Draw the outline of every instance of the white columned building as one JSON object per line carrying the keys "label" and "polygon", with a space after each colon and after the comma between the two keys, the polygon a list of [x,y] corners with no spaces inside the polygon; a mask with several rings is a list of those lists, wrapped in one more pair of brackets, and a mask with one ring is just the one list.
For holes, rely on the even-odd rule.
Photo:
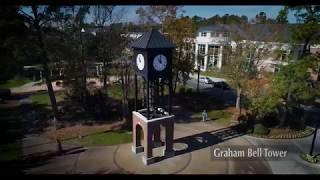
{"label": "white columned building", "polygon": [[198,55],[197,57],[198,53],[198,44],[195,44],[195,69],[197,69],[199,63],[198,62]]}
{"label": "white columned building", "polygon": [[209,70],[210,69],[221,69],[223,62],[223,46],[230,43],[229,42],[228,33],[222,26],[209,26],[207,27],[203,27],[198,30],[195,42],[195,55],[196,53],[195,62],[195,67],[196,69],[199,64],[200,66],[200,70],[205,71]]}
{"label": "white columned building", "polygon": [[[270,56],[266,57],[263,57],[257,65],[257,69],[258,71],[262,70],[270,72],[274,72],[278,71],[280,66],[288,64],[288,62],[295,60],[301,53],[302,44],[290,48],[287,42],[278,42],[264,41],[264,37],[278,37],[280,33],[285,41],[289,41],[288,30],[287,25],[271,24],[258,25],[256,24],[249,24],[244,26],[240,24],[227,25],[225,24],[216,24],[211,26],[201,27],[198,29],[194,43],[195,47],[195,69],[200,65],[200,71],[219,70],[226,64],[226,57],[223,56],[227,46],[233,49],[237,48],[236,42],[232,40],[230,35],[233,34],[241,36],[243,41],[248,41],[251,43],[261,43],[261,47],[269,51]],[[320,45],[310,47],[312,53],[320,52]],[[257,33],[248,35],[247,32],[252,33]],[[292,55],[289,60],[289,54],[293,54]],[[275,53],[279,54],[275,58]],[[279,52],[275,52],[275,50],[279,50]]]}
{"label": "white columned building", "polygon": [[202,65],[204,70],[206,70],[208,66],[208,45],[206,42],[205,47],[205,53],[204,60],[204,64]]}
{"label": "white columned building", "polygon": [[223,46],[220,46],[219,52],[219,56],[218,67],[220,70],[222,68],[222,64],[223,58],[222,60],[223,56]]}

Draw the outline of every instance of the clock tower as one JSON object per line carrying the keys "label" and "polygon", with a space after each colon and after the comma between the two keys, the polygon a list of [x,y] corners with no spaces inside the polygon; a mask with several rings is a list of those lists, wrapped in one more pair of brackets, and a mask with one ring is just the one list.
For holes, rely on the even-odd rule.
{"label": "clock tower", "polygon": [[[172,106],[172,52],[175,47],[176,46],[166,39],[164,35],[160,34],[158,31],[154,29],[148,32],[147,32],[134,42],[133,42],[131,46],[134,52],[133,61],[132,65],[135,72],[135,111],[133,111],[133,144],[132,148],[133,152],[138,153],[144,151],[143,161],[145,165],[152,164],[155,160],[152,154],[152,148],[161,146],[165,143],[164,156],[174,156],[173,145],[173,139],[174,117],[171,106]],[[138,80],[143,82],[143,104],[138,104]],[[161,125],[165,130],[165,138],[164,143],[161,139]],[[142,146],[140,138],[143,130],[144,138],[144,143]],[[165,88],[167,93],[165,95]]]}

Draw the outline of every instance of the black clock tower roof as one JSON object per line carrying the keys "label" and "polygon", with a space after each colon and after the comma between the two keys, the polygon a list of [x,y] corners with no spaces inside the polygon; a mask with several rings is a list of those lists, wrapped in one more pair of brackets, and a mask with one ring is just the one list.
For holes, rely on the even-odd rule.
{"label": "black clock tower roof", "polygon": [[154,29],[153,29],[150,31],[145,33],[139,38],[131,44],[131,47],[134,48],[148,49],[157,48],[175,48],[175,45],[166,39],[164,35],[160,34],[161,33]]}

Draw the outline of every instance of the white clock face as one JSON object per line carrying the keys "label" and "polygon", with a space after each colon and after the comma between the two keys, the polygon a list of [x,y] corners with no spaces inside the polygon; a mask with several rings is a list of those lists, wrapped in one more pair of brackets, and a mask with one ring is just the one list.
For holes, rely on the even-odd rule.
{"label": "white clock face", "polygon": [[156,71],[162,71],[166,68],[167,64],[167,60],[166,56],[162,55],[164,54],[160,54],[156,56],[155,57],[153,61],[153,66]]}
{"label": "white clock face", "polygon": [[143,70],[144,69],[145,63],[144,56],[142,54],[138,54],[136,59],[136,63],[139,70]]}

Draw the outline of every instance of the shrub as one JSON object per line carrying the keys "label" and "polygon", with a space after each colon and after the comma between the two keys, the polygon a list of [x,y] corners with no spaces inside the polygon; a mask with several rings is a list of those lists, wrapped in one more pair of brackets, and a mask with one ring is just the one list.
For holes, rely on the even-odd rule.
{"label": "shrub", "polygon": [[184,94],[186,91],[185,87],[181,87],[179,90],[179,92],[180,94]]}
{"label": "shrub", "polygon": [[292,108],[291,109],[291,113],[290,111],[289,118],[292,120],[289,123],[289,127],[292,129],[297,130],[301,130],[305,129],[306,125],[305,124],[305,117],[303,117],[304,111],[303,109],[294,107]]}
{"label": "shrub", "polygon": [[245,133],[249,134],[253,133],[253,130],[251,129],[249,129],[245,131],[247,132]]}
{"label": "shrub", "polygon": [[265,127],[261,124],[257,124],[254,126],[254,130],[253,133],[255,134],[262,135],[266,135],[270,133],[268,132],[270,132],[268,128]]}
{"label": "shrub", "polygon": [[280,121],[279,120],[280,116],[279,113],[275,112],[271,112],[267,114],[261,119],[261,120],[264,127],[271,128],[272,128],[278,125]]}
{"label": "shrub", "polygon": [[192,94],[192,88],[188,88],[186,91],[186,94]]}
{"label": "shrub", "polygon": [[256,98],[253,98],[252,100],[249,108],[251,112],[253,112],[255,115],[257,119],[263,119],[263,118],[271,113],[275,112],[276,108],[279,106],[280,102],[278,98],[271,96],[260,96]]}
{"label": "shrub", "polygon": [[312,156],[308,154],[301,154],[300,157],[304,160],[310,163],[320,163],[320,156],[319,155],[313,156]]}

